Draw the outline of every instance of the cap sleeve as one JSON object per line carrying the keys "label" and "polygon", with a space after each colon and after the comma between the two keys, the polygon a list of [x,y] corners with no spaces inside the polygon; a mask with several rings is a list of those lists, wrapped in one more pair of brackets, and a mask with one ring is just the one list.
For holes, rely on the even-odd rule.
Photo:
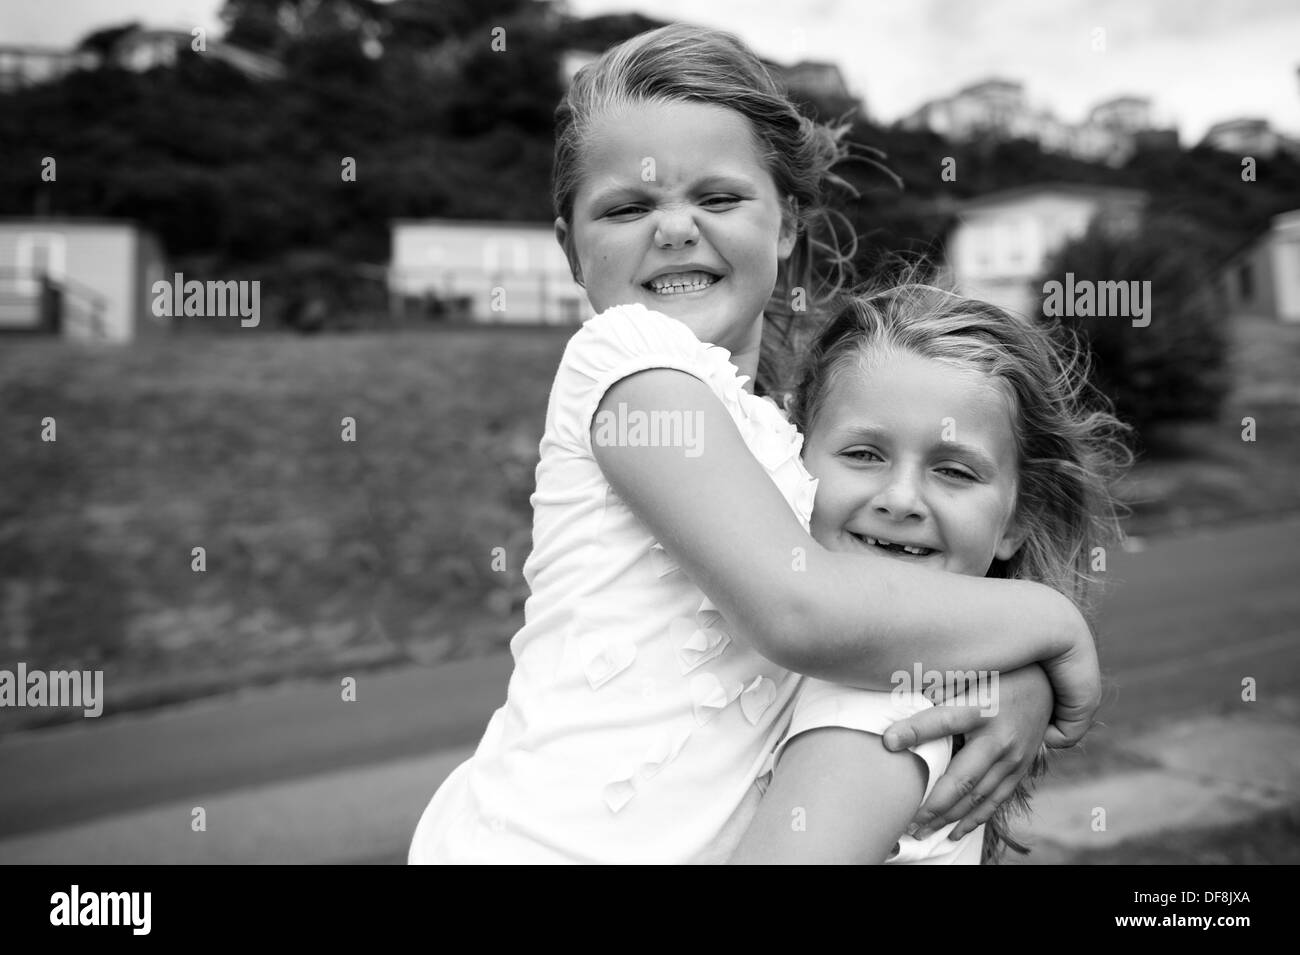
{"label": "cap sleeve", "polygon": [[725,349],[701,342],[686,324],[638,304],[613,306],[585,323],[567,344],[556,376],[552,401],[556,437],[571,447],[590,454],[590,424],[606,391],[618,381],[634,373],[653,368],[672,368],[698,377],[712,387],[719,376],[734,380],[736,372]]}
{"label": "cap sleeve", "polygon": [[[820,727],[842,727],[883,736],[889,726],[935,705],[919,692],[873,691],[839,685],[807,677],[800,687],[795,703],[789,728],[773,754],[771,765],[775,765],[788,741],[803,732]],[[922,801],[928,799],[938,778],[945,772],[951,759],[952,745],[951,736],[916,744],[909,748],[927,765],[928,775]]]}

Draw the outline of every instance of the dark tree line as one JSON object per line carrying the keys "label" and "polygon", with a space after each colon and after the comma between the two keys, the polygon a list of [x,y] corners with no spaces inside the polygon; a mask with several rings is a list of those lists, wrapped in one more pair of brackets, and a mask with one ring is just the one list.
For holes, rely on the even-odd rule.
{"label": "dark tree line", "polygon": [[[562,91],[560,61],[566,48],[601,49],[658,24],[635,13],[578,20],[549,4],[520,0],[228,0],[222,11],[226,40],[284,64],[282,80],[253,80],[215,57],[185,51],[174,66],[138,73],[110,65],[0,96],[0,214],[98,215],[139,219],[159,234],[172,257],[198,256],[221,263],[267,262],[304,249],[346,261],[385,262],[391,218],[428,216],[521,220],[550,219],[551,118]],[[991,191],[1049,179],[1146,188],[1156,212],[1175,214],[1201,226],[1211,247],[1224,254],[1262,228],[1271,215],[1298,204],[1300,167],[1292,158],[1259,159],[1256,182],[1242,182],[1239,158],[1206,150],[1141,152],[1121,171],[1044,153],[1031,142],[951,144],[936,136],[882,127],[862,120],[853,129],[854,140],[883,150],[903,189],[867,166],[847,166],[843,174],[863,195],[843,209],[863,238],[858,264],[867,272],[885,252],[935,250],[952,220],[954,202]],[[82,45],[108,53],[129,24],[97,29]],[[956,159],[958,179],[948,183],[939,177],[945,156]],[[41,181],[42,159],[57,161],[57,182]],[[356,181],[342,180],[343,157],[355,159]],[[505,28],[505,51],[492,49],[493,27]]]}

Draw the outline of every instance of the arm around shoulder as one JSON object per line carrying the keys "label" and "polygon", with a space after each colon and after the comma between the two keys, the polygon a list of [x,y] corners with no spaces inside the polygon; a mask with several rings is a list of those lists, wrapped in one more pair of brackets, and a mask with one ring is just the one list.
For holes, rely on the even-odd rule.
{"label": "arm around shoulder", "polygon": [[812,539],[765,470],[752,455],[723,404],[703,381],[683,371],[654,367],[615,381],[600,399],[599,410],[623,415],[665,413],[697,416],[695,449],[616,442],[598,434],[595,416],[590,423],[592,451],[609,484],[725,615],[745,631],[759,652],[786,669],[869,689],[890,689],[889,673],[911,669],[915,660],[936,668],[1010,669],[1063,653],[1069,648],[1061,605],[1066,599],[1037,584],[964,577],[910,566],[889,558],[828,552]]}

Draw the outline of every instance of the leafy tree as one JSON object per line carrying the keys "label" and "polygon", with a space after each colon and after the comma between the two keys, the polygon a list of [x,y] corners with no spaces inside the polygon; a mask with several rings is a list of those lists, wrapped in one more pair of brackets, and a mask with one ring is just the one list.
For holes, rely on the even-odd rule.
{"label": "leafy tree", "polygon": [[1136,237],[1116,237],[1095,223],[1085,236],[1066,245],[1050,261],[1039,283],[1064,282],[1069,272],[1077,288],[1079,282],[1149,282],[1148,325],[1138,328],[1126,317],[1073,317],[1060,320],[1078,332],[1092,359],[1092,383],[1115,402],[1117,414],[1138,429],[1139,436],[1160,423],[1214,418],[1228,387],[1226,313],[1213,281],[1212,243],[1203,228],[1188,220],[1165,216],[1150,219]]}

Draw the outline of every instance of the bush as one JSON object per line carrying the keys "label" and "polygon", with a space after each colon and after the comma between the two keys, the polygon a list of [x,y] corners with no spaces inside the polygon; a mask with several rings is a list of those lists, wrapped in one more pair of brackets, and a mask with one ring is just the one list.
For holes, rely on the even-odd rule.
{"label": "bush", "polygon": [[1095,224],[1085,236],[1064,246],[1049,262],[1038,288],[1050,281],[1065,283],[1070,273],[1077,289],[1080,282],[1151,282],[1146,325],[1141,328],[1125,317],[1063,317],[1062,324],[1078,332],[1092,362],[1092,383],[1115,402],[1116,414],[1142,432],[1159,423],[1214,418],[1228,389],[1226,312],[1213,281],[1213,258],[1203,229],[1181,219],[1149,219],[1136,236],[1119,236]]}

